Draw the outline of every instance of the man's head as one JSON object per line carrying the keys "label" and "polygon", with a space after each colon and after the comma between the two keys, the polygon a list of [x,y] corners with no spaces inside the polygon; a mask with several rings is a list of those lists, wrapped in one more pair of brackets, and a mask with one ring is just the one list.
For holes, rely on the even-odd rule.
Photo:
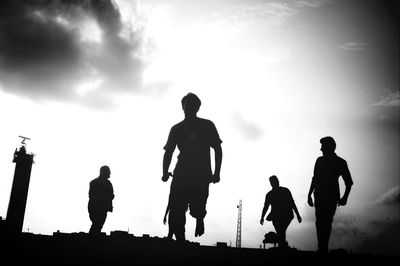
{"label": "man's head", "polygon": [[200,99],[196,95],[192,93],[189,93],[183,97],[181,101],[182,105],[182,108],[185,114],[185,118],[189,118],[196,117],[198,111],[200,107],[201,103]]}
{"label": "man's head", "polygon": [[109,177],[110,179],[111,172],[109,167],[105,165],[106,166],[102,166],[100,169],[100,177],[103,177],[108,179]]}
{"label": "man's head", "polygon": [[329,155],[334,153],[336,148],[336,144],[334,139],[332,137],[328,136],[320,139],[321,146],[321,150],[324,156],[325,155]]}
{"label": "man's head", "polygon": [[279,182],[278,178],[274,175],[270,177],[269,180],[272,187],[272,188],[276,188],[279,187]]}

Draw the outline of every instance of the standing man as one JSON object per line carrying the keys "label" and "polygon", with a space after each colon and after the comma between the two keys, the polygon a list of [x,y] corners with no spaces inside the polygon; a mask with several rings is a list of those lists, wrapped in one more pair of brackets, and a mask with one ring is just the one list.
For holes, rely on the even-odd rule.
{"label": "standing man", "polygon": [[[193,93],[188,93],[181,101],[183,111],[185,116],[184,120],[175,125],[171,128],[167,142],[164,148],[165,151],[163,159],[163,174],[162,179],[165,183],[171,174],[169,172],[169,168],[175,147],[178,147],[179,151],[178,160],[174,170],[173,179],[171,185],[168,222],[170,228],[175,234],[177,241],[185,241],[185,234],[186,212],[189,207],[190,215],[196,219],[195,237],[200,236],[204,234],[204,218],[206,215],[206,206],[209,190],[209,183],[218,183],[220,180],[220,172],[222,160],[222,156],[221,141],[216,128],[212,121],[197,117],[197,113],[200,107],[201,103],[200,99]],[[215,155],[215,164],[214,175],[212,172],[211,166],[210,147],[214,149]]]}
{"label": "standing man", "polygon": [[[320,139],[321,149],[323,156],[317,158],[314,169],[314,173],[308,195],[308,203],[312,208],[315,204],[316,227],[318,243],[318,252],[323,253],[323,254],[328,252],[328,246],[332,225],[333,219],[337,206],[345,206],[353,183],[346,161],[335,154],[336,145],[335,140],[329,136]],[[343,197],[340,197],[340,192],[338,179],[341,175],[346,187]],[[313,202],[312,193],[315,197]]]}
{"label": "standing man", "polygon": [[102,166],[100,169],[100,173],[99,177],[95,178],[90,182],[89,197],[89,201],[88,206],[89,216],[92,223],[89,233],[93,235],[102,233],[100,232],[105,222],[107,216],[107,212],[112,212],[113,208],[112,203],[113,198],[114,200],[113,187],[109,180],[111,173],[109,166]]}
{"label": "standing man", "polygon": [[269,178],[272,190],[267,193],[260,221],[260,224],[263,225],[264,221],[264,217],[270,205],[271,205],[271,211],[267,218],[268,221],[272,221],[274,227],[277,235],[279,248],[284,248],[289,246],[286,240],[286,231],[289,225],[294,218],[293,211],[296,213],[297,219],[300,224],[302,219],[299,213],[290,191],[287,187],[280,187],[278,178],[274,175]]}

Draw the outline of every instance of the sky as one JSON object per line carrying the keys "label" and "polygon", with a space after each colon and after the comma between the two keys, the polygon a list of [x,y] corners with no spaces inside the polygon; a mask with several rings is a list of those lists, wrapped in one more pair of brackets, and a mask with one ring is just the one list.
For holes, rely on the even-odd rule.
{"label": "sky", "polygon": [[[266,232],[273,231],[272,223],[259,224],[266,193],[271,189],[268,176],[277,175],[281,185],[290,189],[303,219],[301,225],[294,219],[287,232],[288,244],[302,250],[315,250],[317,246],[314,210],[307,205],[307,195],[316,158],[321,156],[319,138],[332,135],[337,143],[337,154],[347,161],[354,183],[347,206],[337,208],[330,244],[331,249],[344,248],[352,252],[384,254],[400,254],[399,143],[399,112],[400,108],[398,26],[395,1],[349,0],[202,0],[147,0],[85,1],[71,0],[13,1],[7,0],[0,3],[0,198],[0,216],[6,217],[15,165],[12,161],[14,150],[21,145],[20,135],[28,137],[27,150],[35,154],[23,230],[39,234],[51,234],[58,230],[65,232],[88,232],[90,225],[87,209],[89,182],[98,176],[100,167],[107,164],[111,169],[111,181],[115,191],[114,211],[108,215],[103,231],[125,230],[136,235],[167,236],[168,227],[162,223],[170,185],[161,181],[163,149],[171,127],[184,118],[179,100],[190,91],[197,94],[203,103],[197,116],[214,121],[222,140],[223,158],[220,183],[210,185],[204,236],[194,237],[195,220],[187,214],[186,238],[207,246],[223,241],[235,247],[239,199],[243,201],[242,247],[259,248]],[[170,171],[174,167],[178,153],[176,149]]]}

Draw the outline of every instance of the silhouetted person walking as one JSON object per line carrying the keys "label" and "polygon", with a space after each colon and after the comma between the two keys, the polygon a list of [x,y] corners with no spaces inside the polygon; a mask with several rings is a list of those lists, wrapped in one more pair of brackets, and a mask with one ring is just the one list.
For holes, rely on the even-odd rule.
{"label": "silhouetted person walking", "polygon": [[[189,207],[191,217],[196,218],[196,223],[195,236],[201,236],[204,232],[204,218],[206,215],[206,206],[209,190],[209,182],[216,183],[220,181],[220,171],[222,159],[222,154],[221,141],[215,125],[211,121],[197,117],[197,113],[200,107],[201,103],[200,99],[193,93],[188,93],[181,101],[185,117],[183,121],[175,125],[171,128],[167,142],[164,147],[165,151],[163,159],[163,173],[162,180],[166,183],[170,174],[168,170],[170,165],[173,153],[177,145],[180,152],[178,158],[174,171],[170,194],[170,209],[168,222],[178,241],[185,241],[185,234],[186,212]],[[210,147],[214,148],[215,156],[215,164],[214,175],[212,172],[211,166]]]}
{"label": "silhouetted person walking", "polygon": [[100,169],[100,176],[94,179],[90,183],[88,208],[90,220],[93,222],[92,223],[89,234],[100,234],[103,226],[105,222],[107,216],[107,212],[112,212],[113,208],[112,203],[113,198],[114,200],[113,187],[109,180],[111,173],[109,166],[102,166]]}
{"label": "silhouetted person walking", "polygon": [[286,231],[289,225],[294,218],[293,211],[296,213],[297,219],[300,224],[302,219],[299,213],[291,193],[289,189],[285,187],[280,186],[278,178],[274,175],[269,178],[269,180],[272,188],[273,189],[266,194],[265,201],[260,220],[260,224],[263,225],[264,221],[264,217],[270,205],[271,205],[271,209],[270,213],[267,217],[267,220],[272,222],[276,232],[278,240],[278,244],[280,248],[288,247],[288,244],[286,240]]}
{"label": "silhouetted person walking", "polygon": [[[329,240],[332,227],[333,218],[336,211],[337,206],[345,206],[353,183],[346,161],[335,154],[336,145],[335,140],[330,136],[320,139],[321,149],[323,156],[317,158],[314,169],[314,173],[308,195],[308,203],[312,208],[315,204],[316,227],[318,243],[318,252],[323,253],[327,253]],[[338,180],[341,175],[346,186],[344,195],[340,198],[339,182]],[[312,193],[314,196],[314,202],[312,198]]]}

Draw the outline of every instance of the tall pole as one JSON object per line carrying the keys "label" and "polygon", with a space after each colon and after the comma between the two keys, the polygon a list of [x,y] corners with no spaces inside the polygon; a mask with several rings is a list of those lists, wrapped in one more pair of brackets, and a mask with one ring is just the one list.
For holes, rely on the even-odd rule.
{"label": "tall pole", "polygon": [[236,239],[236,248],[241,248],[241,237],[242,219],[242,200],[239,200],[239,205],[237,206],[238,210],[237,230]]}
{"label": "tall pole", "polygon": [[30,179],[33,160],[34,155],[26,153],[25,140],[29,138],[23,137],[22,144],[18,151],[16,148],[14,155],[13,162],[16,163],[11,193],[7,213],[6,221],[7,227],[10,233],[18,233],[22,232],[24,218],[27,199]]}

